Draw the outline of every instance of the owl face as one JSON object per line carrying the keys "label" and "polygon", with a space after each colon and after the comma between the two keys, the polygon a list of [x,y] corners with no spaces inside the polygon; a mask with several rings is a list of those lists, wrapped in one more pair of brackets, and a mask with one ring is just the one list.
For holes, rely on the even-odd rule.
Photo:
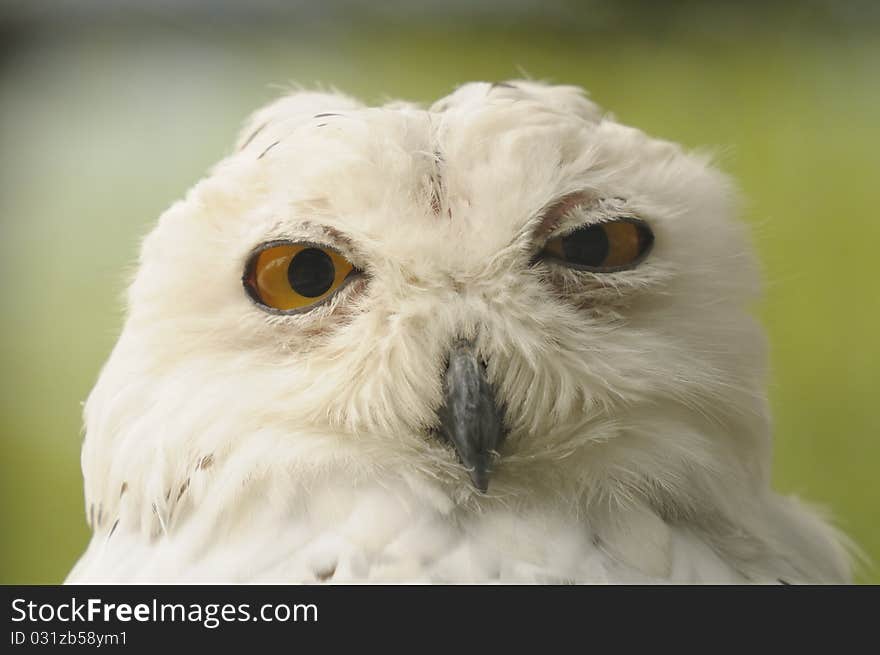
{"label": "owl face", "polygon": [[[399,103],[371,109],[340,95],[296,93],[256,113],[244,130],[238,148],[166,214],[144,243],[139,272],[130,289],[127,325],[92,399],[89,420],[98,432],[125,413],[126,396],[139,397],[144,435],[126,437],[131,442],[161,438],[193,459],[203,452],[229,453],[249,442],[262,467],[309,461],[320,467],[342,462],[360,476],[384,472],[430,479],[460,498],[483,492],[502,494],[566,485],[575,494],[606,479],[671,494],[700,468],[751,466],[765,439],[762,335],[746,311],[757,287],[743,228],[732,220],[731,186],[706,160],[605,117],[578,89],[516,82],[467,85],[427,109]],[[164,425],[160,438],[145,426]]]}

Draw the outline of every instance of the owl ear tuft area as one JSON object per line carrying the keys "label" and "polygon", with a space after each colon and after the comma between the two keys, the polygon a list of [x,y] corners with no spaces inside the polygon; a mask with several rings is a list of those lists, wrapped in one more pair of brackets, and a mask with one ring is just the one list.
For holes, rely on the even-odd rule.
{"label": "owl ear tuft area", "polygon": [[588,94],[583,88],[570,85],[554,85],[532,80],[509,80],[504,83],[512,86],[546,104],[562,111],[576,115],[590,123],[599,123],[607,113],[600,106],[589,99]]}
{"label": "owl ear tuft area", "polygon": [[352,97],[339,93],[301,90],[297,89],[257,110],[245,121],[236,141],[236,151],[243,150],[260,136],[283,122],[285,129],[290,129],[306,121],[314,118],[316,114],[356,110],[364,107],[363,103]]}
{"label": "owl ear tuft area", "polygon": [[568,85],[555,85],[527,79],[515,79],[493,82],[470,82],[457,87],[454,92],[436,101],[429,109],[434,112],[442,112],[458,107],[465,106],[471,103],[482,104],[489,93],[494,97],[524,100],[530,100],[555,109],[562,113],[574,115],[590,123],[598,123],[610,115],[589,99],[586,91],[579,87]]}

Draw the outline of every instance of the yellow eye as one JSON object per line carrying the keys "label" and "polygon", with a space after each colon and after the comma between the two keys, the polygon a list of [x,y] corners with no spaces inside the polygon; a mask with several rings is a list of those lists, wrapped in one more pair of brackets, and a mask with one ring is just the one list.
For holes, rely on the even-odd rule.
{"label": "yellow eye", "polygon": [[260,304],[275,310],[292,313],[308,308],[326,299],[342,286],[346,280],[359,271],[340,254],[330,249],[306,243],[277,243],[268,245],[255,253],[248,264],[244,278],[245,286],[252,298]]}
{"label": "yellow eye", "polygon": [[614,220],[582,227],[564,236],[549,240],[541,254],[545,257],[557,260],[573,268],[598,272],[614,272],[634,267],[641,262],[648,253],[654,241],[654,236],[647,224],[640,220],[628,218],[622,218]]}

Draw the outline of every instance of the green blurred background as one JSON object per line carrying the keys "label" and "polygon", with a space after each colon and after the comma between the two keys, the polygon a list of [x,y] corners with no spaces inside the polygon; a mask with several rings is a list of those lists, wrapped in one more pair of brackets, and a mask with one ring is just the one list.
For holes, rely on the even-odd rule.
{"label": "green blurred background", "polygon": [[[81,406],[121,327],[121,294],[143,237],[160,213],[227,151],[244,116],[290,82],[330,85],[377,102],[390,95],[428,101],[469,80],[498,80],[521,75],[584,86],[601,105],[652,134],[716,152],[720,165],[740,180],[767,281],[766,299],[757,309],[771,335],[773,375],[770,390],[776,420],[775,486],[831,508],[838,521],[874,561],[880,560],[878,369],[880,365],[880,289],[877,266],[880,237],[880,2],[810,1],[789,4],[550,0],[470,3],[460,0],[365,4],[355,2],[107,1],[53,2],[0,2],[0,281],[3,315],[0,337],[0,583],[58,583],[86,544],[79,461]],[[877,567],[866,565],[858,573],[861,582],[880,582]]]}

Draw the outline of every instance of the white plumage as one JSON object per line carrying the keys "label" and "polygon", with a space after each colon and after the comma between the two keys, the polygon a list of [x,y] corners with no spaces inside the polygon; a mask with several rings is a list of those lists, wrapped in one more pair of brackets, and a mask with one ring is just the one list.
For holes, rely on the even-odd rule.
{"label": "white plumage", "polygon": [[[144,243],[122,334],[87,403],[83,462],[86,508],[95,536],[67,581],[394,582],[844,582],[850,578],[844,539],[811,510],[770,490],[771,433],[765,394],[765,342],[749,310],[759,286],[744,227],[734,220],[736,195],[729,181],[700,156],[615,122],[575,88],[515,80],[506,84],[469,83],[427,109],[400,101],[373,109],[340,94],[296,92],[257,112],[245,127],[237,149],[163,215]],[[294,314],[265,311],[245,290],[252,252],[274,242],[307,243],[335,250],[362,272],[313,309]],[[493,448],[491,484],[484,494],[444,435],[438,412],[449,403],[447,363],[455,343],[468,343],[502,413],[505,438]],[[575,269],[541,256],[549,240],[612,221],[640,221],[653,233],[653,246],[640,264],[609,272]]]}

